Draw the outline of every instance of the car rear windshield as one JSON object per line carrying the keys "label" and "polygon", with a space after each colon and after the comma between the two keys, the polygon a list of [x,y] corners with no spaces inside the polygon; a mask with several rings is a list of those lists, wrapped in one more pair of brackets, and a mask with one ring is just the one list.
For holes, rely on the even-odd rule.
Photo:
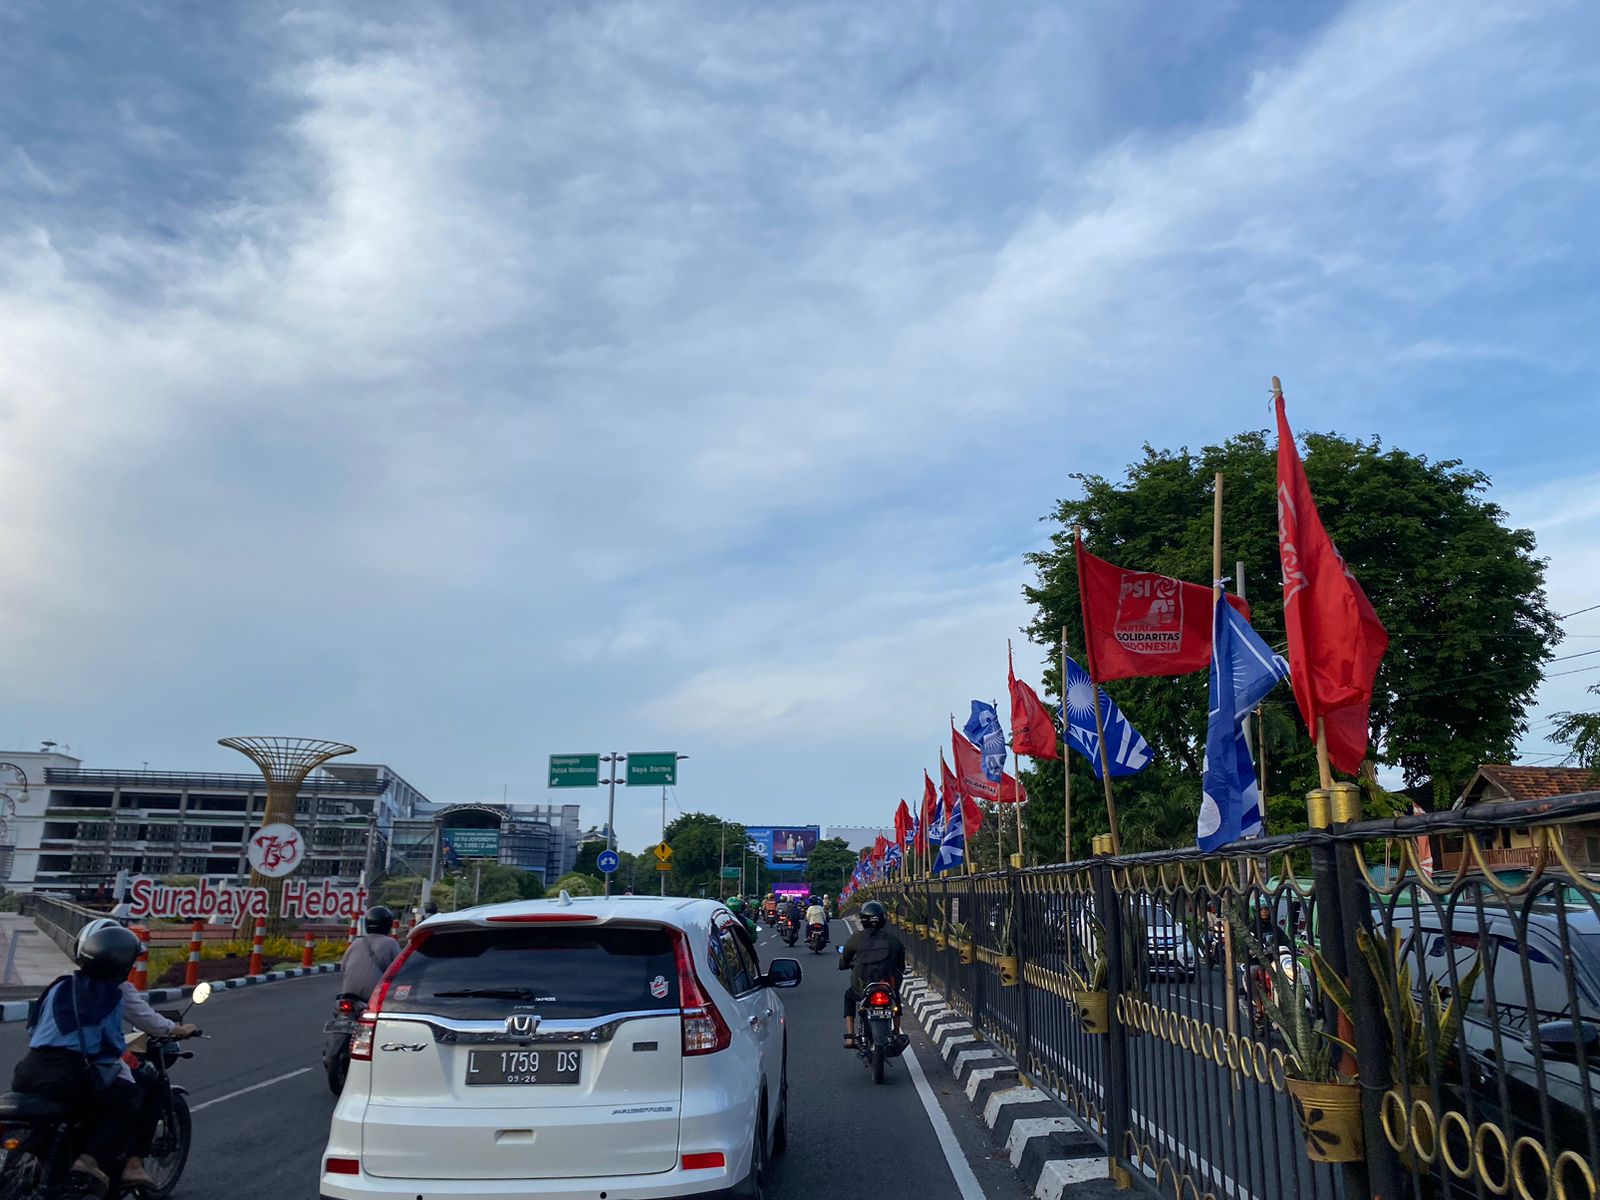
{"label": "car rear windshield", "polygon": [[679,1000],[674,950],[670,934],[660,927],[524,928],[480,929],[438,932],[422,942],[401,966],[384,1001],[383,1012],[432,1014],[465,1019],[498,1019],[517,1012],[533,1013],[546,1020],[595,1018],[617,1013],[677,1009]]}

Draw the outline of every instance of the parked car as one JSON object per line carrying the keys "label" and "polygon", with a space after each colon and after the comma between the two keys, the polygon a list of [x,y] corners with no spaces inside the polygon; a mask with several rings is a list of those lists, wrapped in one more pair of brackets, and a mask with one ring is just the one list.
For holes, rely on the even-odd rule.
{"label": "parked car", "polygon": [[679,1196],[736,1188],[753,1195],[787,1138],[787,1041],[781,990],[799,984],[802,970],[794,959],[775,959],[763,973],[733,915],[719,901],[645,897],[569,898],[509,903],[436,916],[422,923],[373,995],[353,1039],[349,1075],[333,1115],[319,1190],[326,1200],[404,1200],[444,1194],[503,1198],[582,1194],[617,1200]]}
{"label": "parked car", "polygon": [[[1443,1083],[1457,1094],[1454,1106],[1499,1124],[1511,1138],[1527,1135],[1556,1153],[1569,1148],[1586,1157],[1600,1130],[1595,1096],[1600,1095],[1600,915],[1587,906],[1558,912],[1550,906],[1530,906],[1525,921],[1486,904],[1482,917],[1472,908],[1458,907],[1452,920],[1430,905],[1397,910],[1393,918],[1420,990],[1423,979],[1446,989],[1466,975],[1481,956],[1485,963],[1466,1005],[1462,1035],[1467,1057]],[[1554,1143],[1547,1143],[1545,1120],[1547,1110]]]}

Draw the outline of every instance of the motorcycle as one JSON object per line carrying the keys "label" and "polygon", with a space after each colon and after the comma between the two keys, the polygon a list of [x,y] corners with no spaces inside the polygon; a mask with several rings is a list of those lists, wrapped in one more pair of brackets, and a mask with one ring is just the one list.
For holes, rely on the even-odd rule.
{"label": "motorcycle", "polygon": [[780,920],[778,931],[780,937],[788,946],[793,947],[797,944],[799,936],[798,922],[787,916]]}
{"label": "motorcycle", "polygon": [[[77,1157],[81,1130],[68,1105],[45,1097],[21,1093],[0,1094],[0,1200],[44,1200],[76,1195],[68,1170]],[[139,1064],[133,1070],[142,1087],[153,1090],[159,1102],[159,1114],[145,1166],[154,1183],[137,1187],[113,1186],[110,1196],[164,1200],[178,1187],[192,1145],[192,1120],[185,1089],[170,1082],[170,1069],[178,1060],[193,1058],[193,1051],[178,1049],[178,1038],[138,1035],[144,1039],[142,1047],[130,1049]],[[211,996],[211,984],[202,981],[192,993],[191,1006],[204,1004]],[[188,1009],[174,1019],[181,1023]]]}
{"label": "motorcycle", "polygon": [[825,947],[827,943],[827,931],[826,926],[820,923],[811,923],[808,928],[807,939],[808,946],[814,954],[820,953]]}
{"label": "motorcycle", "polygon": [[322,1060],[330,1089],[336,1096],[341,1094],[348,1073],[350,1058],[350,1037],[357,1029],[360,1016],[365,1007],[365,999],[352,994],[341,994],[336,997],[334,1015],[324,1024],[323,1031],[326,1036],[323,1049]]}
{"label": "motorcycle", "polygon": [[[888,1060],[900,1057],[909,1044],[909,1036],[895,1032],[896,1019],[900,1011],[900,1003],[895,986],[886,980],[865,986],[857,1003],[855,1018],[855,1045],[864,1065],[869,1068],[875,1085],[883,1083]],[[843,946],[838,952],[843,955]]]}

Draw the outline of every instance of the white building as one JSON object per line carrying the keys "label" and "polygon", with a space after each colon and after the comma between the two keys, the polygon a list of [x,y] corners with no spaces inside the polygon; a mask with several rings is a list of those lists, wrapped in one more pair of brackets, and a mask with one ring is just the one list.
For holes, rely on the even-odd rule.
{"label": "white building", "polygon": [[824,831],[824,837],[830,839],[843,838],[851,850],[858,852],[863,849],[874,845],[877,837],[882,836],[892,841],[896,837],[892,827],[831,826]]}
{"label": "white building", "polygon": [[[266,800],[265,782],[259,773],[206,773],[84,768],[79,758],[51,751],[0,751],[0,788],[5,792],[5,840],[12,848],[10,864],[0,882],[17,891],[43,890],[90,895],[110,886],[119,872],[159,877],[177,875],[236,881],[248,876],[245,852],[248,834],[261,824]],[[392,769],[382,764],[342,764],[323,768],[309,775],[297,798],[295,824],[305,833],[309,849],[303,873],[313,879],[355,885],[369,865],[367,858],[377,827],[410,819],[427,800]]]}

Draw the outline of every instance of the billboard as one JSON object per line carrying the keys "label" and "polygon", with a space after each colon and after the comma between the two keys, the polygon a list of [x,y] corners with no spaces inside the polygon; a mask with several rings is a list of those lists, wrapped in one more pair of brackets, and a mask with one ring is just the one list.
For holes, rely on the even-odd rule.
{"label": "billboard", "polygon": [[751,827],[747,829],[751,852],[759,854],[768,869],[779,871],[802,871],[820,836],[820,826],[787,826],[783,827]]}
{"label": "billboard", "polygon": [[794,898],[799,898],[803,899],[809,895],[810,889],[808,885],[802,884],[776,884],[773,889],[774,893],[781,899]]}
{"label": "billboard", "polygon": [[450,828],[442,831],[442,841],[453,849],[458,858],[498,858],[500,850],[500,828]]}

